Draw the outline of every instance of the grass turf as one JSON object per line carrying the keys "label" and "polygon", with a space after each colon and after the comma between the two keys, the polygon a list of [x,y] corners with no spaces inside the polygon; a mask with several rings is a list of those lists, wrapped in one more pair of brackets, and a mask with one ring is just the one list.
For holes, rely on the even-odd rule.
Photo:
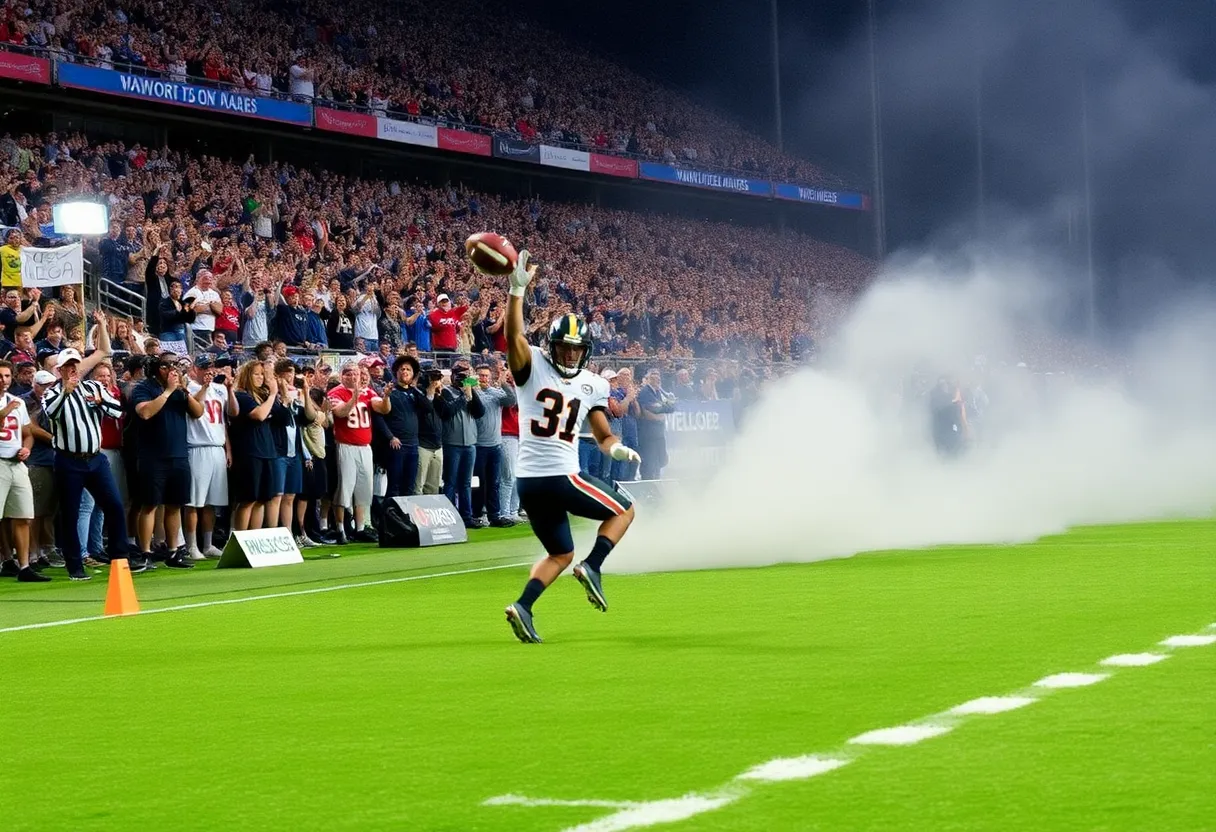
{"label": "grass turf", "polygon": [[[545,646],[515,644],[500,613],[522,584],[523,567],[0,635],[0,671],[13,702],[32,706],[3,711],[4,762],[22,777],[59,782],[54,800],[31,800],[27,788],[0,790],[5,829],[223,828],[296,829],[556,830],[592,821],[610,809],[482,806],[485,798],[510,792],[534,797],[654,800],[710,790],[765,759],[829,751],[856,734],[926,716],[979,696],[1012,692],[1049,673],[1089,669],[1105,655],[1151,649],[1164,636],[1197,631],[1216,619],[1216,522],[1196,522],[1083,529],[1028,545],[878,553],[840,561],[756,569],[608,577],[610,614],[593,612],[572,578],[564,577],[535,607]],[[1181,649],[1160,665],[1122,670],[1098,686],[1056,693],[1018,712],[969,720],[950,734],[913,747],[870,751],[845,768],[807,781],[764,785],[726,808],[668,827],[674,829],[1205,829],[1216,815],[1215,709],[1216,647]],[[507,531],[461,548],[356,555],[269,570],[136,576],[145,608],[530,560],[537,546]],[[0,588],[0,627],[98,613],[105,583]]]}

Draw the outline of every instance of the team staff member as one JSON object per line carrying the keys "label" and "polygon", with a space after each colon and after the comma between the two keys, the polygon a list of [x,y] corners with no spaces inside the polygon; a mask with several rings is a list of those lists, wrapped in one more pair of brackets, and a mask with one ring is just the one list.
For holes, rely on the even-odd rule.
{"label": "team staff member", "polygon": [[29,456],[33,441],[27,408],[23,401],[9,393],[12,377],[12,366],[10,362],[0,360],[0,510],[7,526],[8,536],[16,553],[18,566],[17,579],[21,582],[45,582],[51,579],[34,571],[29,564],[30,523],[34,516],[33,492],[25,462]]}
{"label": "team staff member", "polygon": [[213,355],[203,353],[195,357],[193,372],[194,378],[189,381],[187,391],[203,408],[201,417],[190,419],[187,424],[187,440],[191,487],[183,518],[188,558],[194,562],[208,558],[218,559],[222,553],[212,542],[217,507],[228,506],[228,473],[232,460],[224,413],[234,401],[233,381],[229,375],[224,383],[217,383]]}
{"label": "team staff member", "polygon": [[[143,420],[139,434],[138,457],[139,488],[143,490],[137,528],[138,543],[143,557],[149,559],[157,506],[164,506],[165,540],[172,546],[181,531],[181,507],[190,501],[191,482],[187,436],[187,420],[202,418],[204,411],[203,403],[187,394],[174,354],[165,353],[156,361],[146,379],[132,390],[132,400],[136,415]],[[193,568],[183,545],[172,551],[164,563],[171,568]]]}
{"label": "team staff member", "polygon": [[[60,354],[56,363],[61,379],[47,390],[43,399],[44,412],[50,422],[56,455],[55,462],[56,482],[61,512],[67,517],[78,518],[82,492],[87,489],[104,515],[108,540],[108,553],[104,560],[126,557],[133,574],[147,569],[147,561],[139,555],[130,554],[124,510],[107,458],[101,453],[101,423],[104,416],[121,417],[123,412],[120,404],[100,382],[83,379],[110,354],[110,342],[104,314],[99,311],[94,313],[98,324],[98,348],[83,360],[77,350],[69,349]],[[81,542],[77,534],[67,534],[62,541],[62,549],[69,576],[73,580],[89,580],[91,576],[84,572],[81,554]]]}
{"label": "team staff member", "polygon": [[371,504],[372,494],[373,460],[370,446],[372,437],[371,411],[387,416],[391,411],[391,398],[378,396],[368,385],[369,373],[355,361],[348,361],[341,367],[341,384],[330,391],[337,456],[338,481],[334,499],[334,510],[339,544],[345,543],[344,519],[346,510],[353,508],[354,528],[352,539],[361,542],[376,542],[376,536],[363,527]]}

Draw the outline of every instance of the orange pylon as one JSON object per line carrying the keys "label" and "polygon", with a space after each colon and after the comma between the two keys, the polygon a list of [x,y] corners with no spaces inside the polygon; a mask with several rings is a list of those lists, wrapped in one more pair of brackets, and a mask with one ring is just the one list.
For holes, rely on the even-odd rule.
{"label": "orange pylon", "polygon": [[127,559],[116,559],[111,562],[108,587],[104,610],[104,615],[108,616],[119,615],[131,615],[139,613],[139,604],[135,591]]}

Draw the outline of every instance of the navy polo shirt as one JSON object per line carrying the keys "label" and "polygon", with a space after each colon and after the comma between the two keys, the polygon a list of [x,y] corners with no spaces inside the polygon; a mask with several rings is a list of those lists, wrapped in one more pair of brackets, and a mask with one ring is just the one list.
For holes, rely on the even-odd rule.
{"label": "navy polo shirt", "polygon": [[[136,416],[138,441],[136,445],[139,457],[143,459],[184,459],[188,457],[187,429],[187,393],[179,387],[171,396],[159,412],[154,417],[146,420]],[[135,386],[131,392],[131,403],[133,409],[141,403],[153,401],[164,392],[164,388],[154,379],[146,379]]]}
{"label": "navy polo shirt", "polygon": [[236,396],[240,414],[231,421],[229,434],[234,458],[274,459],[280,456],[276,450],[270,419],[255,421],[249,414],[259,406],[251,394],[243,391],[237,391]]}

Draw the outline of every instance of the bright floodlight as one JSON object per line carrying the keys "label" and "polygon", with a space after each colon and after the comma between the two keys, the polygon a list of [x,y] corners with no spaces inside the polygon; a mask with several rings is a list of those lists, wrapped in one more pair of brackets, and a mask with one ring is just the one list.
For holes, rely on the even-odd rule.
{"label": "bright floodlight", "polygon": [[108,214],[108,206],[103,203],[78,201],[55,204],[53,208],[53,224],[55,233],[82,236],[107,234],[109,229]]}

